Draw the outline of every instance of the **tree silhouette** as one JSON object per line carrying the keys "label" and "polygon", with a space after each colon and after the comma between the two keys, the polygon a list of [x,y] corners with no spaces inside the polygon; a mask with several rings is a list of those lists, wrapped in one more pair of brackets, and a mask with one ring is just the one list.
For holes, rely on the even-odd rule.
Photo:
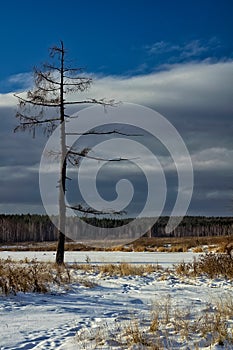
{"label": "tree silhouette", "polygon": [[[59,46],[52,47],[50,50],[50,60],[53,63],[44,63],[40,69],[34,68],[34,88],[25,94],[20,94],[14,95],[18,98],[19,104],[19,108],[16,116],[19,120],[19,124],[14,131],[23,131],[30,130],[35,137],[35,128],[42,127],[45,133],[49,136],[56,127],[60,124],[60,144],[59,199],[59,211],[58,240],[56,258],[57,264],[62,264],[64,260],[65,235],[66,217],[66,205],[65,200],[67,165],[68,159],[73,164],[78,164],[80,158],[88,156],[89,149],[84,149],[80,152],[76,152],[68,148],[66,142],[66,123],[70,117],[66,112],[66,107],[70,105],[90,104],[113,105],[114,101],[107,101],[104,99],[99,100],[93,99],[88,99],[77,101],[68,101],[67,97],[69,94],[86,91],[92,85],[92,79],[83,75],[83,70],[80,68],[69,67],[67,63],[67,53],[61,40]],[[83,212],[97,214],[97,212],[89,208],[79,205],[71,208]],[[103,132],[104,134],[112,134],[110,133],[123,134],[116,130]],[[102,133],[92,130],[86,134],[94,135]],[[116,162],[123,159],[111,159]]]}

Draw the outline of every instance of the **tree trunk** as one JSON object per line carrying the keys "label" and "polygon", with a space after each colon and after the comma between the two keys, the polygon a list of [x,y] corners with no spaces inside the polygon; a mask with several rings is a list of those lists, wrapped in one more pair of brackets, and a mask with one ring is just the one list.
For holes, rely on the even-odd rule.
{"label": "tree trunk", "polygon": [[65,119],[64,96],[64,80],[63,82],[64,76],[64,51],[63,42],[61,42],[61,65],[60,80],[61,84],[60,93],[60,141],[61,145],[60,164],[60,168],[59,191],[59,222],[58,241],[56,257],[56,263],[60,265],[64,263],[65,240],[66,218],[66,206],[65,202],[66,180],[66,169],[67,165],[66,160],[66,144],[65,123]]}

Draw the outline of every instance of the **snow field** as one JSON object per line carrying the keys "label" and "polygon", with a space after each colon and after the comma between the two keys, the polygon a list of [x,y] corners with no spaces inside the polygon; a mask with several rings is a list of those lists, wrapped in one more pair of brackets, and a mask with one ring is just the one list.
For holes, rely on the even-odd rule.
{"label": "snow field", "polygon": [[[53,286],[51,292],[45,294],[19,293],[15,296],[0,296],[0,350],[33,349],[58,349],[63,350],[86,349],[223,349],[233,349],[233,343],[225,338],[233,337],[232,318],[225,321],[225,329],[220,331],[225,334],[222,347],[217,330],[207,326],[216,324],[216,316],[217,304],[222,303],[222,309],[226,309],[227,305],[233,309],[233,296],[232,281],[221,278],[210,279],[204,276],[193,278],[178,275],[173,271],[160,270],[140,276],[135,275],[123,276],[111,276],[91,270],[77,270],[71,271],[77,282],[70,285]],[[132,264],[160,264],[165,269],[181,261],[192,261],[193,257],[199,255],[191,253],[150,253],[96,252],[66,252],[66,260],[69,264],[73,262],[93,264],[128,262]],[[32,259],[36,257],[38,261],[54,261],[54,252],[1,252],[1,259],[10,256],[14,260]],[[77,281],[86,280],[90,282],[91,287]]]}

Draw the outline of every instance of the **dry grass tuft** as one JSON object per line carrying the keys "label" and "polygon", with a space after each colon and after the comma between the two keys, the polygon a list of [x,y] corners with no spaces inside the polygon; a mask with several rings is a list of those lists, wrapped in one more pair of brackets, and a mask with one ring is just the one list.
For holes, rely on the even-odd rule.
{"label": "dry grass tuft", "polygon": [[119,264],[107,264],[96,266],[95,265],[95,270],[104,274],[110,275],[111,276],[115,276],[115,275],[119,276],[123,276],[136,275],[141,276],[146,275],[159,270],[162,268],[158,265],[147,264],[143,265],[136,265],[123,262]]}
{"label": "dry grass tuft", "polygon": [[128,347],[134,344],[139,344],[142,346],[149,346],[150,344],[147,338],[145,333],[140,328],[138,320],[135,319],[135,320],[129,322],[128,325],[125,326],[125,334]]}
{"label": "dry grass tuft", "polygon": [[194,250],[191,250],[195,253],[203,253],[203,247],[199,246],[198,246],[192,249]]}
{"label": "dry grass tuft", "polygon": [[87,272],[105,274],[103,275],[114,276],[131,276],[129,275],[136,276],[142,276],[147,275],[154,272],[162,270],[161,266],[157,264],[143,264],[145,265],[137,264],[132,264],[124,262],[122,262],[117,264],[109,263],[105,264],[93,265],[91,263],[85,264],[74,264],[70,265],[71,268],[75,270],[81,270]]}
{"label": "dry grass tuft", "polygon": [[63,265],[59,266],[53,263],[43,262],[39,262],[35,259],[29,261],[26,257],[23,261],[15,262],[10,259],[4,260],[0,260],[0,294],[8,295],[13,294],[15,295],[19,292],[48,293],[53,285],[60,286],[70,284],[74,282],[89,288],[94,288],[97,284],[87,278],[71,277],[72,266]]}
{"label": "dry grass tuft", "polygon": [[172,246],[169,250],[169,252],[187,252],[188,250],[188,246],[184,245],[176,245]]}
{"label": "dry grass tuft", "polygon": [[186,345],[188,350],[188,348],[199,349],[204,347],[212,348],[214,344],[225,345],[224,349],[232,349],[233,343],[233,334],[230,329],[233,319],[233,303],[230,296],[225,295],[215,303],[204,308],[199,314],[193,313],[189,310],[174,305],[171,296],[152,304],[151,319],[135,317],[128,321],[117,322],[112,327],[100,326],[95,328],[95,331],[86,329],[79,331],[76,340],[79,349],[90,349],[115,348],[124,350],[129,349],[143,349],[154,350],[177,349]]}
{"label": "dry grass tuft", "polygon": [[53,281],[54,278],[50,270],[45,264],[39,263],[34,259],[30,262],[26,261],[24,264],[20,263],[14,263],[9,259],[7,260],[0,260],[0,290],[2,294],[8,295],[12,293],[16,294],[19,292],[31,292],[46,293],[48,290],[48,283]]}
{"label": "dry grass tuft", "polygon": [[174,267],[176,272],[181,275],[190,276],[196,276],[204,274],[211,278],[222,276],[223,277],[233,279],[233,258],[226,254],[219,254],[210,252],[200,256],[198,260],[194,259],[193,263],[187,263],[181,262],[183,263],[178,264]]}
{"label": "dry grass tuft", "polygon": [[157,252],[169,252],[169,249],[166,247],[162,246],[157,248]]}

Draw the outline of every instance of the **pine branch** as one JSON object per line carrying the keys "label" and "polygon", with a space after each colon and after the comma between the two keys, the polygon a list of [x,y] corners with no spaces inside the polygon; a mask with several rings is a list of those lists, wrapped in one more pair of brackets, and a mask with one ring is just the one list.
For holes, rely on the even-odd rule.
{"label": "pine branch", "polygon": [[37,120],[33,120],[30,122],[21,122],[19,126],[22,125],[20,126],[29,125],[33,125],[47,123],[54,123],[52,122],[60,120],[59,118],[55,118],[53,119]]}
{"label": "pine branch", "polygon": [[50,79],[48,76],[49,75],[47,75],[41,71],[36,71],[35,69],[35,74],[36,74],[38,78],[38,82],[42,80],[43,79],[49,82],[50,83],[61,86],[61,83],[55,80]]}
{"label": "pine branch", "polygon": [[16,115],[16,117],[20,119],[21,121],[24,120],[28,120],[33,123],[35,122],[36,123],[44,123],[56,121],[60,120],[60,118],[59,117],[55,118],[43,119],[44,120],[37,119],[40,117],[36,116],[33,117],[27,116],[18,112]]}
{"label": "pine branch", "polygon": [[54,88],[56,87],[50,88],[45,88],[41,86],[37,89],[45,92],[53,92],[61,90],[60,89],[60,87]]}
{"label": "pine branch", "polygon": [[106,215],[111,215],[115,214],[120,215],[126,214],[126,211],[122,211],[106,210],[107,211],[101,210],[101,211],[94,209],[90,207],[84,207],[83,205],[79,204],[78,205],[72,206],[65,206],[68,208],[81,212],[86,214],[101,215],[105,214]]}
{"label": "pine branch", "polygon": [[53,107],[60,107],[61,103],[57,103],[53,102],[50,103],[41,101],[42,102],[36,102],[32,100],[23,98],[16,94],[14,94],[15,97],[19,99],[21,105],[22,104],[28,104],[26,103],[36,106]]}

